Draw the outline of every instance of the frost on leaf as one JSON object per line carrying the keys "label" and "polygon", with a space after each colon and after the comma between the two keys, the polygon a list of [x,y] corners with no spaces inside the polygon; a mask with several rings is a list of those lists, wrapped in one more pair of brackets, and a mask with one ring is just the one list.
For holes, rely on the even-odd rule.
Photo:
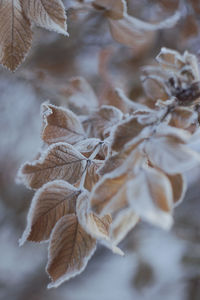
{"label": "frost on leaf", "polygon": [[94,252],[96,248],[96,240],[86,233],[85,231],[79,223],[76,214],[70,214],[62,217],[57,223],[51,235],[49,248],[48,261],[47,268],[46,269],[49,275],[53,282],[47,287],[55,287],[59,286],[62,282],[81,273],[87,265],[88,261]]}
{"label": "frost on leaf", "polygon": [[36,193],[32,201],[32,204],[28,216],[28,223],[22,238],[20,242],[21,245],[27,240],[38,242],[49,239],[52,230],[55,225],[60,218],[65,215],[75,213],[76,204],[76,200],[80,193],[80,191],[75,188],[71,185],[64,181],[60,181],[56,180],[48,183],[42,186]]}
{"label": "frost on leaf", "polygon": [[135,226],[138,222],[139,221],[139,217],[128,207],[120,212],[116,217],[113,222],[111,228],[111,238],[115,245],[118,245],[125,237]]}
{"label": "frost on leaf", "polygon": [[153,165],[158,167],[167,173],[172,174],[176,174],[180,172],[184,172],[198,165],[200,161],[200,156],[186,145],[180,142],[178,142],[176,138],[172,136],[159,136],[154,138],[149,142],[145,143],[145,151],[149,159]]}
{"label": "frost on leaf", "polygon": [[97,239],[104,239],[108,240],[109,238],[110,226],[112,222],[112,218],[109,214],[102,217],[101,217],[90,211],[89,204],[89,196],[87,193],[83,193],[78,197],[77,204],[77,213],[79,221],[85,230],[93,237]]}
{"label": "frost on leaf", "polygon": [[[91,196],[91,206],[93,210],[97,213],[102,213],[105,208],[111,203],[109,202],[115,201],[118,194],[119,193],[121,188],[123,188],[127,180],[128,175],[126,174],[121,174],[123,175],[115,176],[104,176],[98,183],[92,191]],[[120,199],[117,198],[117,199],[123,206],[125,202],[126,204],[126,199],[123,198],[125,197],[120,197]],[[120,194],[121,196],[125,196],[123,192],[122,195]]]}
{"label": "frost on leaf", "polygon": [[22,4],[24,12],[29,20],[35,24],[36,25],[45,28],[45,29],[55,31],[62,34],[67,35],[67,29],[66,20],[65,9],[63,4],[61,0],[22,0]]}
{"label": "frost on leaf", "polygon": [[52,105],[44,103],[42,107],[43,111],[43,121],[42,138],[46,143],[50,144],[60,142],[66,142],[70,144],[74,144],[78,142],[83,139],[84,139],[85,133],[81,123],[78,118],[74,113],[69,110]]}
{"label": "frost on leaf", "polygon": [[89,115],[87,119],[83,122],[84,127],[85,127],[87,132],[88,132],[89,137],[93,137],[103,139],[110,135],[110,133],[114,125],[115,125],[121,120],[123,115],[121,111],[118,109],[112,106],[103,105],[100,109]]}
{"label": "frost on leaf", "polygon": [[57,143],[49,147],[46,152],[44,152],[40,159],[35,161],[31,163],[27,163],[22,167],[21,172],[19,176],[26,184],[32,188],[36,189],[40,187],[49,181],[60,179],[67,181],[72,184],[76,183],[81,177],[85,169],[86,165],[86,158],[80,153],[72,146],[66,143]]}
{"label": "frost on leaf", "polygon": [[67,31],[66,18],[64,6],[61,0],[11,0],[1,0],[0,5],[0,63],[11,71],[15,71],[25,58],[31,46],[32,40],[32,32],[31,25],[34,24],[50,30],[56,31],[68,36]]}
{"label": "frost on leaf", "polygon": [[9,1],[0,1],[0,63],[12,71],[13,71],[17,68],[19,64],[21,64],[28,52],[31,46],[32,40],[32,32],[30,22],[27,17],[24,16],[22,9],[20,0]]}
{"label": "frost on leaf", "polygon": [[172,218],[171,213],[173,206],[173,197],[171,185],[169,180],[166,175],[159,171],[152,168],[146,167],[139,172],[134,178],[127,183],[127,190],[128,198],[130,205],[135,213],[143,219],[151,222],[164,228],[169,228],[172,224]]}
{"label": "frost on leaf", "polygon": [[132,117],[128,119],[119,124],[114,131],[113,137],[112,148],[113,150],[118,151],[122,150],[122,149],[126,143],[130,142],[133,138],[138,137],[138,136],[144,128],[145,127],[143,124],[139,123],[138,119],[136,117]]}

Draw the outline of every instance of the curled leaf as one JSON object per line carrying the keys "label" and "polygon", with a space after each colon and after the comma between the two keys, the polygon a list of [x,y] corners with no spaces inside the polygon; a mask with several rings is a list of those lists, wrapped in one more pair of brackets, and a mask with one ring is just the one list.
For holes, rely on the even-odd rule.
{"label": "curled leaf", "polygon": [[64,108],[54,106],[54,105],[44,103],[42,107],[43,111],[42,115],[43,117],[42,139],[49,144],[60,142],[66,142],[70,144],[76,143],[81,140],[85,138],[85,133],[81,123],[76,115],[71,111]]}

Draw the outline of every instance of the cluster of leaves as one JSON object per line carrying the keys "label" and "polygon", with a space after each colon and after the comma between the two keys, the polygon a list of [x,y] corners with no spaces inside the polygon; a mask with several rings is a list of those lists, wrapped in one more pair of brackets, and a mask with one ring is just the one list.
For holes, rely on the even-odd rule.
{"label": "cluster of leaves", "polygon": [[[67,29],[65,8],[63,4],[62,0],[6,0],[0,0],[0,18],[1,22],[0,37],[0,63],[4,66],[13,71],[20,65],[26,56],[31,46],[33,33],[32,28],[34,25],[63,34],[68,36]],[[85,10],[94,13],[96,12],[103,13],[109,22],[110,30],[113,37],[118,42],[130,47],[134,48],[136,44],[143,45],[148,40],[151,35],[150,33],[159,29],[172,27],[180,18],[180,14],[177,12],[171,17],[157,24],[146,23],[128,15],[126,1],[124,0],[107,0],[101,1],[97,0],[93,1],[74,1],[72,3],[72,7],[76,10]]]}
{"label": "cluster of leaves", "polygon": [[21,64],[28,52],[31,46],[33,33],[32,28],[33,25],[39,26],[46,29],[55,31],[62,34],[67,35],[66,15],[64,6],[61,0],[11,0],[0,0],[0,22],[1,26],[0,33],[0,63],[9,69],[13,71]]}
{"label": "cluster of leaves", "polygon": [[[70,81],[68,89],[68,106],[72,108],[74,112],[66,108],[55,106],[45,102],[42,106],[42,134],[43,146],[34,161],[25,163],[19,171],[18,179],[28,187],[37,190],[33,199],[28,216],[27,227],[20,241],[21,246],[26,240],[38,242],[49,241],[47,271],[52,281],[49,287],[56,287],[64,281],[80,273],[85,267],[88,261],[95,250],[97,241],[102,243],[116,253],[123,254],[117,246],[140,219],[169,230],[173,222],[173,209],[183,199],[186,189],[186,184],[183,173],[196,166],[200,159],[200,155],[191,149],[189,143],[194,138],[199,125],[199,107],[198,102],[200,94],[199,79],[196,57],[186,52],[182,55],[175,51],[163,48],[157,57],[158,65],[145,67],[143,71],[142,78],[148,101],[142,103],[134,102],[127,98],[121,90],[116,89],[113,101],[116,106],[106,105],[98,106],[98,100],[88,83],[83,78],[74,78]],[[157,101],[156,94],[159,90],[161,98]]]}

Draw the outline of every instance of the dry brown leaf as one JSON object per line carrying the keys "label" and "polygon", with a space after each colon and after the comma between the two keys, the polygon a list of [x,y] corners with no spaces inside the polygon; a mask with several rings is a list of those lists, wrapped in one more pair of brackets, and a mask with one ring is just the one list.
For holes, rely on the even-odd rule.
{"label": "dry brown leaf", "polygon": [[108,137],[114,125],[116,125],[121,120],[123,115],[121,111],[113,106],[104,105],[98,110],[97,110],[88,117],[83,123],[84,127],[86,128],[86,132],[88,132],[89,137],[92,137],[99,138],[102,140],[107,137]]}
{"label": "dry brown leaf", "polygon": [[171,184],[167,176],[163,173],[155,169],[145,166],[147,167],[143,167],[135,177],[127,183],[127,192],[129,203],[132,208],[134,213],[139,216],[143,219],[149,221],[154,224],[162,227],[168,229],[172,224],[172,218],[171,213],[173,206],[173,197]]}
{"label": "dry brown leaf", "polygon": [[47,286],[50,288],[59,286],[63,282],[81,273],[85,268],[90,258],[94,252],[96,248],[96,240],[86,233],[85,231],[79,223],[76,214],[70,214],[62,217],[57,223],[53,231],[51,236],[49,248],[48,263],[46,269],[51,278],[53,282]]}
{"label": "dry brown leaf", "polygon": [[42,115],[43,119],[42,138],[46,143],[50,144],[60,142],[65,142],[70,144],[74,144],[84,139],[85,133],[81,123],[76,115],[71,111],[64,108],[55,106],[50,104],[44,103],[42,106],[42,111],[43,111]]}
{"label": "dry brown leaf", "polygon": [[87,190],[91,191],[92,189],[99,180],[100,179],[100,175],[98,173],[98,169],[103,165],[103,161],[99,160],[92,160],[88,167],[87,168],[85,182],[84,186]]}
{"label": "dry brown leaf", "polygon": [[27,226],[20,241],[20,245],[23,245],[26,240],[32,241],[39,242],[49,239],[52,230],[55,225],[60,218],[65,215],[75,213],[76,209],[76,200],[80,193],[80,190],[78,190],[71,185],[64,181],[60,181],[56,180],[48,183],[42,186],[36,193],[33,199],[28,215],[27,222]]}
{"label": "dry brown leaf", "polygon": [[174,137],[166,136],[162,136],[158,137],[152,137],[150,141],[146,142],[144,148],[147,155],[151,163],[164,171],[169,174],[175,174],[184,172],[198,165],[200,161],[200,157],[198,153],[190,149],[188,146],[181,143]]}
{"label": "dry brown leaf", "polygon": [[96,96],[93,90],[86,80],[84,78],[80,77],[76,77],[71,79],[66,87],[61,91],[64,97],[65,95],[67,102],[67,103],[70,109],[78,114],[82,114],[80,115],[86,114],[91,111],[98,107],[98,101]]}
{"label": "dry brown leaf", "polygon": [[[123,174],[118,176],[114,175],[113,177],[106,175],[97,183],[95,187],[92,191],[90,196],[90,200],[91,206],[93,211],[99,214],[99,213],[103,213],[103,211],[105,208],[120,191],[120,190],[125,184],[127,180],[128,176],[128,174]],[[124,202],[122,198],[122,202]]]}
{"label": "dry brown leaf", "polygon": [[29,21],[24,14],[22,10],[20,0],[7,1],[3,0],[0,3],[0,59],[0,63],[12,71],[15,71],[17,67],[21,64],[28,52],[31,46],[32,40],[32,33],[31,26]]}
{"label": "dry brown leaf", "polygon": [[[81,153],[88,158],[91,156],[94,151],[98,150],[96,155],[95,158],[98,156],[98,158],[104,159],[107,157],[108,153],[108,143],[104,142],[103,143],[100,139],[94,138],[87,138],[89,139],[85,139],[75,144],[74,147]],[[97,148],[98,146],[98,149]]]}
{"label": "dry brown leaf", "polygon": [[128,207],[120,212],[116,217],[113,222],[111,226],[111,238],[115,245],[118,245],[135,226],[138,222],[139,221],[139,217]]}
{"label": "dry brown leaf", "polygon": [[146,126],[140,123],[139,123],[138,119],[134,116],[135,117],[130,117],[126,120],[122,122],[117,126],[113,132],[113,139],[111,147],[112,147],[112,150],[117,151],[121,151],[124,147],[126,143],[130,142],[133,138],[137,138],[138,136],[145,127]]}
{"label": "dry brown leaf", "polygon": [[40,188],[44,184],[48,182],[57,179],[61,179],[67,181],[72,184],[76,183],[80,179],[84,172],[86,167],[87,162],[85,157],[80,153],[72,146],[66,143],[58,143],[50,146],[43,154],[40,159],[35,161],[31,163],[26,163],[23,165],[19,174],[19,178],[28,186],[35,189]]}
{"label": "dry brown leaf", "polygon": [[110,225],[112,222],[112,217],[108,214],[102,217],[98,216],[92,212],[90,211],[89,204],[89,194],[87,193],[83,193],[78,197],[76,211],[77,209],[77,215],[80,223],[85,230],[94,238],[102,240],[103,239],[109,240],[109,237]]}
{"label": "dry brown leaf", "polygon": [[182,200],[185,195],[187,186],[186,183],[184,176],[181,174],[176,174],[174,175],[167,175],[171,183],[173,194],[173,200],[175,205],[178,205]]}
{"label": "dry brown leaf", "polygon": [[60,0],[21,0],[22,4],[23,10],[28,19],[36,25],[45,28],[45,29],[55,31],[62,34],[67,35],[68,35],[67,30],[65,8],[62,1]]}

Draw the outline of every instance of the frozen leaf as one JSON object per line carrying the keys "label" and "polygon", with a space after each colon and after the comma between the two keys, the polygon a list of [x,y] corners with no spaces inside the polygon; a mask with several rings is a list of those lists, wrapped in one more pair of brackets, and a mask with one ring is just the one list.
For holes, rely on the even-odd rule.
{"label": "frozen leaf", "polygon": [[76,77],[71,79],[66,87],[62,90],[62,94],[67,98],[67,103],[70,108],[77,113],[82,115],[87,113],[93,110],[97,107],[98,107],[98,101],[96,96],[93,90],[86,80],[84,78],[80,77]]}
{"label": "frozen leaf", "polygon": [[94,252],[96,248],[96,240],[86,233],[79,223],[76,214],[70,214],[62,217],[57,223],[51,235],[50,243],[49,248],[48,263],[46,269],[51,278],[53,282],[47,286],[50,288],[59,286],[63,282],[81,273],[85,268],[90,258]]}
{"label": "frozen leaf", "polygon": [[175,174],[187,171],[198,165],[200,158],[198,154],[192,150],[186,145],[180,143],[176,138],[168,136],[169,137],[162,136],[158,137],[150,139],[152,140],[145,144],[145,151],[148,157],[152,164],[162,169],[167,173],[171,174]]}
{"label": "frozen leaf", "polygon": [[76,115],[71,111],[64,108],[54,106],[54,105],[44,103],[42,107],[43,113],[43,118],[42,139],[49,144],[60,142],[66,142],[70,144],[73,144],[85,138],[85,133],[81,123]]}
{"label": "frozen leaf", "polygon": [[112,219],[110,215],[108,214],[102,217],[99,216],[90,211],[89,206],[89,194],[87,193],[83,193],[78,197],[77,206],[77,213],[79,221],[82,226],[93,238],[100,239],[104,239],[109,240],[110,223],[111,224],[112,223]]}
{"label": "frozen leaf", "polygon": [[91,191],[95,184],[99,181],[100,177],[100,175],[98,173],[98,169],[102,166],[103,162],[104,161],[98,160],[92,160],[90,164],[88,165],[87,170],[84,187],[88,190]]}
{"label": "frozen leaf", "polygon": [[112,106],[103,105],[100,109],[95,111],[95,112],[88,116],[88,118],[83,122],[84,126],[90,137],[100,138],[102,140],[108,136],[114,125],[121,121],[123,115],[121,111],[118,109]]}
{"label": "frozen leaf", "polygon": [[181,174],[176,174],[174,175],[167,175],[171,183],[173,194],[173,200],[175,205],[178,205],[182,200],[185,195],[187,186],[186,183],[184,176]]}
{"label": "frozen leaf", "polygon": [[126,158],[127,158],[127,154],[123,152],[119,152],[121,153],[114,154],[114,155],[109,157],[105,162],[102,167],[100,167],[99,171],[98,169],[98,173],[102,176],[108,173],[110,173],[116,169],[123,164]]}
{"label": "frozen leaf", "polygon": [[118,245],[126,236],[135,226],[138,222],[139,221],[139,217],[129,208],[126,208],[119,213],[114,220],[111,226],[111,238],[115,245]]}
{"label": "frozen leaf", "polygon": [[178,21],[180,17],[180,15],[177,11],[174,15],[165,20],[161,22],[156,24],[152,24],[147,22],[142,21],[138,19],[128,15],[129,14],[125,13],[123,18],[118,20],[114,20],[110,18],[109,17],[109,21],[111,33],[114,39],[118,42],[130,47],[134,48],[139,44],[144,44],[151,40],[153,36],[153,32],[160,29],[173,27]]}
{"label": "frozen leaf", "polygon": [[15,71],[17,67],[21,64],[28,52],[31,46],[32,40],[32,32],[29,20],[25,16],[22,10],[21,4],[20,0],[6,1],[8,0],[2,0],[0,3],[0,59],[0,63],[12,71]]}
{"label": "frozen leaf", "polygon": [[105,159],[107,157],[108,153],[108,145],[106,142],[102,142],[100,139],[94,138],[89,138],[81,141],[74,145],[75,148],[85,156],[87,157],[91,157],[90,156],[99,146],[97,156],[99,156],[103,159]]}
{"label": "frozen leaf", "polygon": [[72,184],[76,183],[80,179],[82,175],[85,170],[87,162],[85,157],[78,152],[74,147],[66,143],[58,143],[50,146],[43,154],[40,159],[35,161],[31,163],[26,163],[22,168],[19,176],[24,183],[32,188],[36,189],[40,187],[44,184],[50,181],[57,179],[61,179],[67,181]]}
{"label": "frozen leaf", "polygon": [[61,0],[22,0],[22,4],[24,12],[30,21],[35,23],[35,25],[45,28],[45,29],[55,31],[62,34],[67,35],[68,35],[67,30],[65,8]]}
{"label": "frozen leaf", "polygon": [[[93,189],[90,197],[92,210],[97,213],[102,213],[106,206],[108,206],[113,199],[120,191],[120,190],[125,184],[127,180],[128,176],[127,174],[121,174],[123,175],[115,176],[109,176],[105,175],[96,185],[94,189]],[[119,199],[124,203],[124,199]]]}
{"label": "frozen leaf", "polygon": [[144,128],[145,127],[143,124],[139,123],[138,119],[135,117],[131,117],[126,120],[120,123],[116,128],[113,133],[113,141],[111,146],[113,150],[118,151],[122,150],[125,144],[129,142],[134,138],[137,137]]}
{"label": "frozen leaf", "polygon": [[64,181],[53,181],[46,184],[41,188],[37,191],[32,201],[31,207],[29,211],[27,222],[27,227],[20,241],[20,246],[27,240],[38,242],[49,239],[50,234],[53,228],[59,219],[66,214],[70,214],[75,213],[76,207],[76,200],[80,193],[80,191],[75,188],[71,185]]}
{"label": "frozen leaf", "polygon": [[172,218],[171,213],[173,205],[173,197],[171,185],[169,179],[161,172],[155,169],[148,167],[144,167],[146,168],[141,169],[139,173],[131,180],[127,184],[127,193],[130,205],[132,208],[134,213],[139,216],[143,219],[153,223],[166,229],[172,225]]}

